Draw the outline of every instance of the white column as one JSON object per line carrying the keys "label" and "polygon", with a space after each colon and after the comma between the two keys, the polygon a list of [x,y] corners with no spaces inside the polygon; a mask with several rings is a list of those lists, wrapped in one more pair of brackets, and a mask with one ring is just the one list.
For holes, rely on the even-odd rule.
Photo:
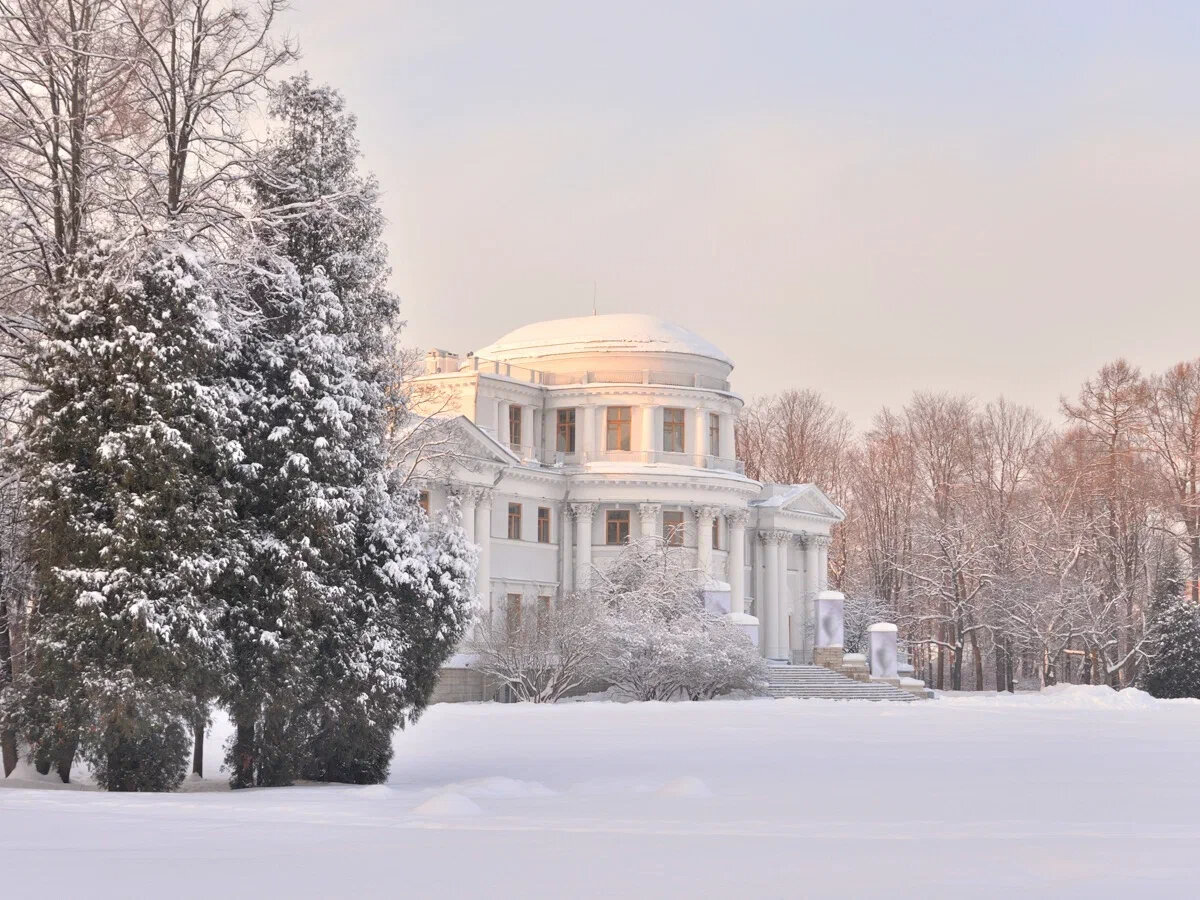
{"label": "white column", "polygon": [[778,657],[792,662],[792,607],[788,576],[789,566],[789,549],[792,538],[791,534],[784,532],[780,534],[778,546],[779,566],[779,590],[777,599],[778,641]]}
{"label": "white column", "polygon": [[592,520],[595,508],[595,503],[571,503],[572,512],[575,517],[575,565],[574,582],[576,590],[583,590],[589,586],[592,561]]}
{"label": "white column", "polygon": [[475,544],[475,517],[477,490],[470,488],[456,488],[452,490],[459,500],[461,523],[468,541]]}
{"label": "white column", "polygon": [[658,533],[658,516],[660,507],[659,504],[647,503],[639,504],[640,532],[640,538],[647,538],[657,537]]}
{"label": "white column", "polygon": [[719,456],[724,459],[732,459],[736,458],[735,436],[734,417],[723,413],[720,417],[720,445]]}
{"label": "white column", "polygon": [[814,608],[816,596],[819,591],[819,536],[806,532],[802,537],[805,549],[804,586],[801,604],[805,638],[803,651],[806,655],[804,662],[810,661],[807,657],[811,652],[807,637],[809,629],[808,624],[814,620],[815,616]]}
{"label": "white column", "polygon": [[509,405],[506,401],[497,400],[497,428],[496,439],[507,447],[509,444],[508,411]]}
{"label": "white column", "polygon": [[534,428],[535,409],[531,406],[523,406],[521,409],[521,434],[520,441],[522,446],[529,449],[522,451],[530,454],[535,443]]}
{"label": "white column", "polygon": [[818,537],[818,577],[817,592],[828,590],[828,553],[832,538],[825,536]]}
{"label": "white column", "polygon": [[754,584],[755,614],[760,624],[760,647],[766,647],[766,624],[769,618],[763,600],[765,596],[764,545],[761,540],[760,534],[756,529],[752,541],[752,564]]}
{"label": "white column", "polygon": [[745,614],[745,562],[744,558],[745,540],[745,526],[748,516],[746,510],[735,510],[727,515],[728,527],[727,578],[731,589],[731,612],[735,614]]}
{"label": "white column", "polygon": [[779,571],[778,532],[772,531],[760,532],[758,536],[765,555],[766,573],[764,589],[764,601],[761,605],[765,614],[765,621],[760,623],[760,627],[766,635],[763,644],[767,658],[778,658],[778,609],[777,600],[779,592]]}
{"label": "white column", "polygon": [[574,589],[571,559],[571,529],[569,503],[562,503],[559,508],[559,517],[558,521],[559,533],[559,566],[560,592],[562,596],[566,596]]}
{"label": "white column", "polygon": [[712,531],[713,521],[720,511],[718,507],[705,506],[694,509],[697,521],[697,569],[707,577],[711,577],[712,571]]}
{"label": "white column", "polygon": [[478,494],[475,512],[475,538],[479,548],[476,580],[478,593],[482,601],[482,613],[489,622],[492,612],[492,597],[490,580],[491,522],[493,495],[491,490],[483,489]]}
{"label": "white column", "polygon": [[581,454],[583,458],[593,458],[598,448],[594,438],[594,427],[596,410],[593,406],[577,406],[576,415],[577,436],[576,447],[577,454]]}
{"label": "white column", "polygon": [[659,444],[657,415],[657,408],[651,405],[642,407],[642,449],[647,453],[647,461],[653,461]]}
{"label": "white column", "polygon": [[696,459],[696,464],[703,466],[704,458],[708,453],[707,442],[707,411],[701,408],[693,411],[693,433],[691,439],[691,446],[686,448]]}

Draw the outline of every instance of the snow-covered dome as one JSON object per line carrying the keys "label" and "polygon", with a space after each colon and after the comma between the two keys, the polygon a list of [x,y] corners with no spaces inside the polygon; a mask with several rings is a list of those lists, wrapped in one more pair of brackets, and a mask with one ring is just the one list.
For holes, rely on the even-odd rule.
{"label": "snow-covered dome", "polygon": [[550,320],[527,325],[510,332],[491,344],[475,352],[479,358],[503,361],[527,360],[532,358],[596,352],[646,352],[687,354],[716,360],[732,367],[732,361],[717,347],[683,327],[660,318],[643,314],[608,314]]}

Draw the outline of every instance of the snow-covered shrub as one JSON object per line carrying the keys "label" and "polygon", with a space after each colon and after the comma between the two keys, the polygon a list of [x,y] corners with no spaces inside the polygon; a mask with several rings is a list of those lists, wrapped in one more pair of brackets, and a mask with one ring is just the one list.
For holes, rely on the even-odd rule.
{"label": "snow-covered shrub", "polygon": [[749,640],[724,617],[705,611],[702,598],[703,575],[658,540],[642,540],[629,545],[617,559],[596,575],[592,595],[604,611],[601,634],[604,678],[639,700],[668,700],[682,695],[694,699],[706,699],[735,689],[758,689],[765,681],[765,664]]}
{"label": "snow-covered shrub", "polygon": [[547,608],[524,607],[519,612],[505,609],[488,621],[481,622],[471,647],[479,656],[478,668],[484,674],[509,687],[518,700],[537,703],[554,702],[593,679],[600,669],[600,658],[603,648],[603,612],[592,595],[570,596]]}

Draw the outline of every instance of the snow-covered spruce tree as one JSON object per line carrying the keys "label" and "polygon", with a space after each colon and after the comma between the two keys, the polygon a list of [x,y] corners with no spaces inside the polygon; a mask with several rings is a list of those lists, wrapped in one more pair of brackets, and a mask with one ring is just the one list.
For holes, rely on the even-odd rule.
{"label": "snow-covered spruce tree", "polygon": [[1157,698],[1200,698],[1200,608],[1189,598],[1180,562],[1173,547],[1164,551],[1154,583],[1149,626],[1152,643],[1152,656],[1143,674],[1142,686]]}
{"label": "snow-covered spruce tree", "polygon": [[177,786],[185,773],[190,721],[196,719],[195,680],[222,667],[224,653],[213,586],[224,564],[223,543],[232,515],[221,485],[230,452],[228,421],[233,399],[220,376],[222,342],[217,305],[202,263],[184,249],[158,248],[137,264],[131,277],[118,281],[105,272],[112,260],[99,248],[78,263],[69,291],[46,315],[47,329],[35,359],[35,379],[44,386],[23,460],[29,478],[32,551],[38,595],[29,638],[29,669],[23,680],[21,724],[39,754],[53,756],[65,781],[77,743],[102,787],[112,790],[169,790]]}
{"label": "snow-covered spruce tree", "polygon": [[354,123],[335,91],[312,87],[305,76],[280,85],[271,111],[282,122],[263,157],[253,184],[268,227],[263,241],[279,258],[274,276],[264,275],[254,300],[261,314],[245,339],[240,369],[246,388],[244,493],[249,552],[246,574],[253,591],[231,591],[230,634],[237,662],[227,699],[238,729],[230,757],[234,785],[286,783],[299,775],[320,780],[375,782],[387,776],[393,730],[423,710],[439,667],[458,641],[469,607],[471,569],[467,542],[455,522],[431,530],[416,502],[415,493],[392,482],[387,469],[384,439],[389,421],[386,339],[393,330],[398,301],[386,288],[387,269],[375,183],[358,173]]}

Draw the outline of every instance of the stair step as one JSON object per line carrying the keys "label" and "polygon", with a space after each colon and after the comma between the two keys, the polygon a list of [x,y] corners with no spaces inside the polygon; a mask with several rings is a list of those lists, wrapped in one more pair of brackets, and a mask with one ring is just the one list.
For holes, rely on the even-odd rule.
{"label": "stair step", "polygon": [[912,693],[887,683],[859,681],[822,666],[810,665],[771,665],[768,670],[768,696],[775,698],[817,699],[887,701],[909,702],[920,698]]}

